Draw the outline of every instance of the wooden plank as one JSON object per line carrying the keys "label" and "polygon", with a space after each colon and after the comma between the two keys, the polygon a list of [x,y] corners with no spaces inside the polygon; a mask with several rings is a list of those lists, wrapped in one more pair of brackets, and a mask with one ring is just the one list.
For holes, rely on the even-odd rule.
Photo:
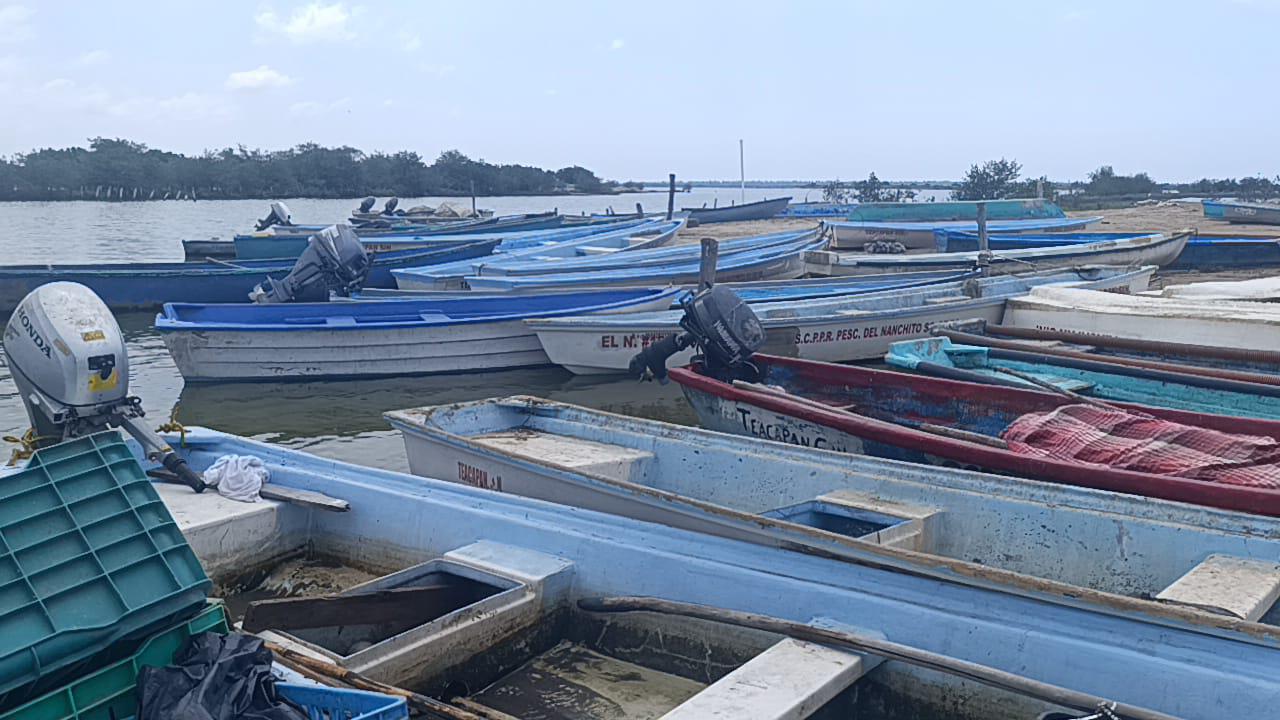
{"label": "wooden plank", "polygon": [[882,658],[789,638],[779,642],[664,715],[662,720],[799,720],[807,717],[877,665]]}
{"label": "wooden plank", "polygon": [[258,494],[265,499],[285,502],[333,512],[346,512],[351,509],[348,501],[333,497],[317,492],[268,484],[263,485]]}
{"label": "wooden plank", "polygon": [[1280,596],[1280,563],[1217,554],[1211,555],[1157,595],[1156,599],[1162,602],[1193,607],[1249,621],[1257,621],[1272,607]]}

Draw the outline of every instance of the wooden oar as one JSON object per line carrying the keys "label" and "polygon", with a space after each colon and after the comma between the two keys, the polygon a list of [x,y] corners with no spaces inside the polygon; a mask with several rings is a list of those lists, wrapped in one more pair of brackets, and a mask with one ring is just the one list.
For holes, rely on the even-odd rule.
{"label": "wooden oar", "polygon": [[205,261],[216,264],[225,266],[233,269],[246,270],[252,269],[215,258],[206,256]]}
{"label": "wooden oar", "polygon": [[779,618],[703,605],[670,601],[649,597],[580,598],[577,605],[585,611],[603,613],[650,612],[688,617],[761,630],[809,642],[850,649],[933,670],[1051,703],[1084,711],[1099,712],[1099,717],[1109,717],[1103,710],[1126,720],[1176,720],[1173,716],[1157,711],[1118,702],[979,664],[870,636],[809,625]]}
{"label": "wooden oar", "polygon": [[902,420],[886,421],[855,413],[844,407],[834,406],[789,393],[784,390],[746,381],[734,380],[732,384],[735,388],[743,389],[782,398],[816,409],[854,417],[864,422],[892,427],[898,426],[910,428],[953,439],[981,444],[1000,449],[1008,449],[1008,445],[1003,439],[969,431],[922,422]]}
{"label": "wooden oar", "polygon": [[1128,411],[1106,402],[1084,396],[1065,388],[1059,386],[1030,374],[1004,367],[992,366],[993,370],[1019,378],[1036,386],[1064,396],[1077,402],[1117,411],[1124,412]]}
{"label": "wooden oar", "polygon": [[432,698],[394,686],[372,680],[352,670],[310,656],[272,642],[264,640],[267,648],[287,665],[294,667],[301,672],[305,669],[308,675],[315,674],[339,681],[357,689],[404,698],[414,710],[450,720],[486,720],[483,717]]}

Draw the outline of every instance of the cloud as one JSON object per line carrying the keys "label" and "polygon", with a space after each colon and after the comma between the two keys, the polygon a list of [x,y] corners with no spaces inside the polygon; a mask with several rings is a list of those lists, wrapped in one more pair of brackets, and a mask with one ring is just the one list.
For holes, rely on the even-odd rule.
{"label": "cloud", "polygon": [[70,79],[64,78],[56,78],[45,82],[42,86],[44,90],[50,91],[65,90],[75,87],[76,83]]}
{"label": "cloud", "polygon": [[104,50],[99,49],[85,52],[79,56],[79,64],[90,66],[103,64],[111,59],[111,54]]}
{"label": "cloud", "polygon": [[350,106],[352,102],[349,97],[345,97],[329,102],[305,101],[292,104],[289,109],[292,115],[304,117],[315,117],[343,110]]}
{"label": "cloud", "polygon": [[451,64],[428,63],[424,62],[419,65],[419,69],[421,72],[439,77],[444,77],[452,74],[456,71],[456,67]]}
{"label": "cloud", "polygon": [[404,32],[399,33],[400,41],[400,46],[403,51],[409,53],[415,52],[421,48],[423,42],[419,34]]}
{"label": "cloud", "polygon": [[230,73],[227,78],[225,84],[228,89],[237,90],[258,90],[284,86],[294,82],[290,77],[265,65],[262,65],[255,69]]}
{"label": "cloud", "polygon": [[26,39],[32,34],[29,21],[36,11],[22,4],[8,4],[0,6],[0,44],[11,43],[16,43]]}
{"label": "cloud", "polygon": [[610,45],[610,50],[616,51],[622,49],[625,45],[625,40],[621,38],[615,38]]}
{"label": "cloud", "polygon": [[349,9],[341,2],[330,4],[319,2],[312,3],[293,9],[287,19],[270,9],[261,12],[254,17],[258,27],[269,32],[282,35],[299,44],[314,42],[348,41],[355,38],[355,32],[347,25],[363,10],[359,5]]}

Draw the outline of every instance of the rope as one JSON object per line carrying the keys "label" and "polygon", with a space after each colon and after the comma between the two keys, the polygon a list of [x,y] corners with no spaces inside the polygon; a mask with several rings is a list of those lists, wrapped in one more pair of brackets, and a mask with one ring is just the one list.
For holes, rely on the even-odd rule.
{"label": "rope", "polygon": [[175,404],[170,414],[168,421],[157,427],[157,432],[166,433],[170,433],[177,432],[180,436],[180,447],[186,448],[186,438],[187,430],[183,424],[177,420],[177,416],[180,408],[180,404]]}
{"label": "rope", "polygon": [[21,437],[9,436],[2,436],[5,442],[16,444],[20,446],[13,450],[7,464],[11,467],[16,466],[19,461],[26,460],[32,456],[42,442],[52,440],[58,440],[58,438],[46,436],[36,436],[34,428],[29,428]]}

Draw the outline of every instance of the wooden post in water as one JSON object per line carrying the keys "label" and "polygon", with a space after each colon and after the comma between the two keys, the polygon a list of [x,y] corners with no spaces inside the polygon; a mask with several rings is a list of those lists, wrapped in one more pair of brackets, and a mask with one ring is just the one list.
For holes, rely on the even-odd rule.
{"label": "wooden post in water", "polygon": [[699,281],[698,291],[710,288],[714,284],[718,259],[718,241],[713,238],[705,237],[700,240],[701,246]]}
{"label": "wooden post in water", "polygon": [[740,202],[745,203],[745,172],[744,149],[744,142],[741,138],[739,141],[740,147]]}
{"label": "wooden post in water", "polygon": [[976,207],[979,252],[976,265],[984,277],[988,275],[991,258],[987,228],[987,203],[979,201]]}
{"label": "wooden post in water", "polygon": [[636,202],[635,205],[637,215],[643,216],[644,214],[643,208],[641,202]]}
{"label": "wooden post in water", "polygon": [[673,172],[669,174],[668,203],[666,218],[669,221],[673,219],[674,209],[674,196],[676,188],[676,176]]}
{"label": "wooden post in water", "polygon": [[476,201],[474,183],[474,179],[470,180],[471,206],[473,215],[474,217],[477,213]]}

